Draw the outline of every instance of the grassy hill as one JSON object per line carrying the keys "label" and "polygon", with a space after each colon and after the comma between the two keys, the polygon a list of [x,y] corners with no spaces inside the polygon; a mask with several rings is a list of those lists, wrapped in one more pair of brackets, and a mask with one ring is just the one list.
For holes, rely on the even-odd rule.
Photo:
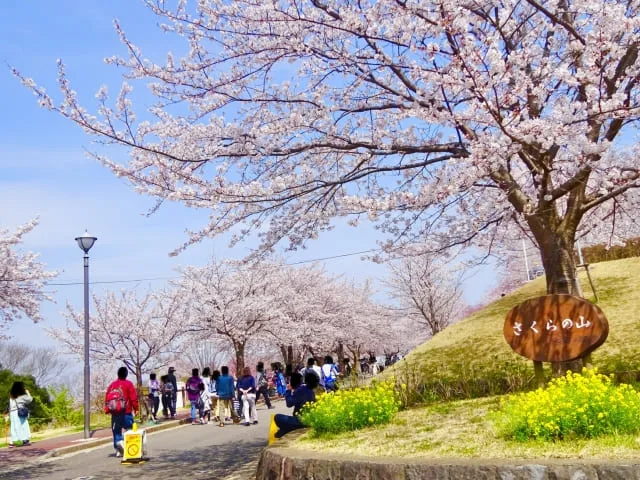
{"label": "grassy hill", "polygon": [[[330,437],[315,438],[308,432],[291,442],[296,449],[313,451],[326,456],[369,456],[378,459],[388,457],[396,461],[400,458],[447,460],[468,458],[477,459],[579,459],[636,460],[640,454],[640,437],[630,434],[617,434],[596,438],[549,442],[532,441],[520,442],[503,438],[499,433],[493,420],[506,393],[535,387],[532,362],[514,353],[504,339],[502,332],[506,313],[514,306],[525,300],[545,293],[544,278],[539,278],[443,331],[410,353],[404,360],[385,370],[379,377],[396,376],[416,396],[407,403],[426,401],[427,405],[405,409],[398,413],[390,423],[348,432]],[[623,381],[640,382],[640,340],[636,332],[640,324],[640,257],[594,264],[592,274],[599,298],[599,304],[609,321],[610,331],[608,341],[592,354],[594,363],[602,373],[614,373]],[[580,276],[586,298],[594,300],[585,274]],[[549,365],[545,365],[545,374],[551,375]]]}
{"label": "grassy hill", "polygon": [[[542,276],[463,320],[449,327],[412,351],[405,359],[384,372],[385,376],[394,375],[408,385],[414,393],[411,403],[415,402],[475,397],[505,393],[535,387],[532,362],[514,353],[503,338],[503,327],[505,316],[511,308],[529,298],[545,294],[545,282]],[[603,310],[609,321],[610,331],[607,342],[592,354],[594,365],[603,373],[615,373],[621,381],[640,381],[640,339],[638,335],[640,324],[640,257],[624,259],[591,265],[591,273],[599,299],[598,304]],[[586,275],[583,270],[579,276],[586,299],[595,301]],[[545,374],[550,376],[550,365],[545,363]]]}

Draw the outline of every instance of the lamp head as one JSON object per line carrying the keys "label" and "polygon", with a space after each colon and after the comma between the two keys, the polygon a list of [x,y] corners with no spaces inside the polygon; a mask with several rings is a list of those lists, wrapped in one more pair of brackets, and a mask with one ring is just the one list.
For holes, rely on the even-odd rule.
{"label": "lamp head", "polygon": [[86,230],[83,235],[75,238],[76,242],[77,242],[79,247],[83,250],[86,255],[94,244],[98,237],[91,236]]}

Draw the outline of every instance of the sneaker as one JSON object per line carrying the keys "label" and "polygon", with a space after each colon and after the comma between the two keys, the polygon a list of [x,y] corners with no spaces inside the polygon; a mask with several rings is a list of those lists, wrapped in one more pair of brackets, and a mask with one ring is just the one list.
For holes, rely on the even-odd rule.
{"label": "sneaker", "polygon": [[256,424],[258,424],[258,420],[254,420],[253,422],[254,426]]}
{"label": "sneaker", "polygon": [[243,425],[245,426],[249,426],[252,424],[249,422],[244,422]]}
{"label": "sneaker", "polygon": [[9,443],[8,446],[9,448],[13,448],[16,446],[12,443]]}
{"label": "sneaker", "polygon": [[29,446],[30,444],[30,440],[25,440],[22,442],[22,446]]}
{"label": "sneaker", "polygon": [[124,451],[124,443],[123,441],[119,441],[118,443],[117,441],[116,448],[117,452],[120,453],[120,456],[123,455]]}
{"label": "sneaker", "polygon": [[219,427],[224,427],[225,425],[225,423],[221,422],[219,423]]}
{"label": "sneaker", "polygon": [[219,416],[215,416],[213,420],[215,421],[213,422],[220,422],[220,418]]}
{"label": "sneaker", "polygon": [[242,420],[238,417],[234,417],[233,419],[233,423],[236,424],[240,423],[241,421]]}
{"label": "sneaker", "polygon": [[120,451],[116,450],[115,457],[117,458],[122,457],[122,453],[121,455]]}

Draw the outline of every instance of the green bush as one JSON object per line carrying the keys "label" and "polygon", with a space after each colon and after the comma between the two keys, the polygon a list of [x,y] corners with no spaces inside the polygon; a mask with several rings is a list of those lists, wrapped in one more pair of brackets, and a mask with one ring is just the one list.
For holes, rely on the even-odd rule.
{"label": "green bush", "polygon": [[20,381],[24,382],[25,386],[29,391],[33,398],[33,402],[29,405],[30,414],[29,423],[32,430],[36,431],[51,421],[49,413],[50,402],[49,393],[45,388],[37,386],[34,377],[29,375],[18,375],[7,369],[2,369],[0,372],[0,403],[4,412],[8,412],[10,389],[15,381]]}
{"label": "green bush", "polygon": [[71,396],[67,388],[63,386],[57,389],[51,388],[49,391],[52,398],[51,404],[48,410],[48,414],[52,419],[55,426],[70,426],[83,424],[83,408],[74,408],[74,400]]}
{"label": "green bush", "polygon": [[300,415],[301,421],[307,426],[312,428],[314,434],[319,435],[329,433],[337,433],[354,430],[368,426],[387,423],[399,409],[400,403],[394,387],[394,382],[375,382],[369,387],[364,388],[342,389],[335,392],[321,395],[315,403],[305,405]]}
{"label": "green bush", "polygon": [[628,384],[615,385],[610,377],[597,373],[596,369],[590,370],[584,369],[582,375],[568,372],[566,376],[552,380],[546,388],[508,397],[502,401],[501,410],[496,419],[497,426],[505,437],[523,441],[534,439],[547,440],[559,440],[569,438],[590,438],[608,434],[640,432],[640,395]]}

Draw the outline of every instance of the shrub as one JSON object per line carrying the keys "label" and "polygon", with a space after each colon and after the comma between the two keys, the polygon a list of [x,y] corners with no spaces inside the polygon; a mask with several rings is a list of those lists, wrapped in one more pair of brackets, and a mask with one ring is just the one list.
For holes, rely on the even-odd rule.
{"label": "shrub", "polygon": [[610,377],[597,373],[597,369],[589,370],[585,369],[582,374],[567,373],[566,377],[555,378],[546,388],[511,396],[502,401],[501,410],[496,420],[498,427],[506,437],[522,441],[531,439],[554,440],[579,437],[590,438],[606,434],[625,433],[634,433],[640,431],[640,418],[637,413],[640,409],[640,395],[628,384],[615,385]]}
{"label": "shrub", "polygon": [[337,433],[354,430],[368,426],[387,423],[399,409],[400,402],[397,397],[393,382],[374,382],[370,387],[339,390],[335,392],[321,395],[315,403],[306,405],[301,412],[301,421],[307,426],[312,428],[314,434]]}
{"label": "shrub", "polygon": [[53,399],[50,407],[48,411],[50,417],[52,417],[53,423],[57,426],[66,426],[79,425],[83,423],[84,414],[82,408],[74,408],[74,403],[76,403],[66,387],[62,386],[57,389],[55,388],[50,388],[49,392]]}

